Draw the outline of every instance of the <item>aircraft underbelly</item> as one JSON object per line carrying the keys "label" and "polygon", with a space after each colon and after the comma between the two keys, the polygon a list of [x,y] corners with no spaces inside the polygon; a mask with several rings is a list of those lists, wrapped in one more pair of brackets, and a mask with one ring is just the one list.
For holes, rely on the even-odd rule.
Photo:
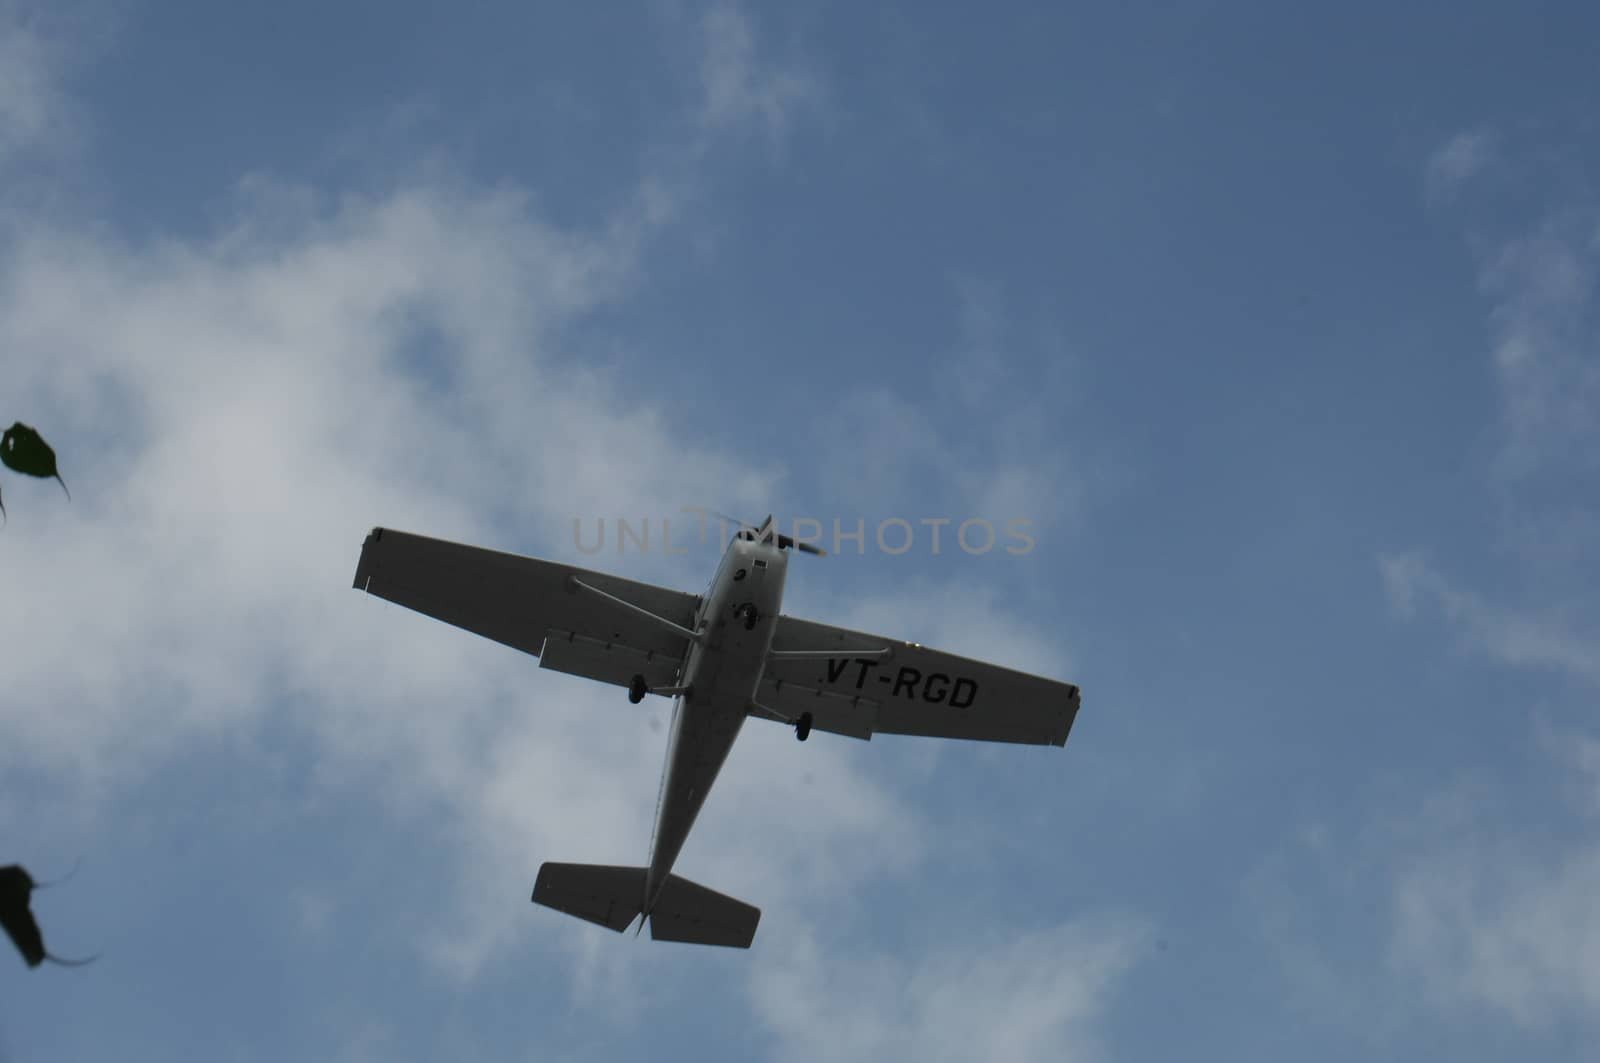
{"label": "aircraft underbelly", "polygon": [[670,871],[747,716],[745,710],[701,702],[694,698],[685,698],[679,708],[679,731],[673,759],[669,766],[659,811],[654,850],[651,859],[651,885],[659,884]]}
{"label": "aircraft underbelly", "polygon": [[[746,719],[763,670],[776,622],[783,581],[781,574],[770,582],[760,578],[741,581],[713,595],[709,611],[711,619],[705,642],[692,650],[683,678],[690,691],[678,699],[659,804],[646,890],[652,899],[671,870],[701,808]],[[749,628],[737,610],[744,604],[756,605],[759,620]]]}

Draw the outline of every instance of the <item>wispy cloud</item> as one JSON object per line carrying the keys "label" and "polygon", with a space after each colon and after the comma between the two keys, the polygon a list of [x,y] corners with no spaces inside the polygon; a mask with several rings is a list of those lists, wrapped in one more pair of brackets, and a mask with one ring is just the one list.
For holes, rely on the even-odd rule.
{"label": "wispy cloud", "polygon": [[1600,214],[1574,210],[1548,220],[1538,231],[1507,241],[1484,262],[1482,288],[1497,301],[1492,318],[1495,335],[1493,362],[1502,387],[1509,437],[1501,462],[1504,475],[1524,478],[1552,468],[1589,474],[1600,472],[1600,331],[1596,330],[1597,269],[1600,265]]}
{"label": "wispy cloud", "polygon": [[1424,189],[1430,202],[1442,203],[1448,201],[1465,184],[1493,163],[1497,144],[1495,136],[1488,130],[1472,130],[1459,133],[1451,138],[1430,156],[1424,168]]}
{"label": "wispy cloud", "polygon": [[[1600,916],[1593,899],[1600,894],[1600,848],[1582,827],[1559,830],[1552,845],[1552,822],[1536,826],[1509,822],[1489,793],[1462,791],[1440,796],[1413,825],[1394,880],[1390,962],[1399,977],[1417,980],[1434,1005],[1453,1011],[1489,1010],[1526,1028],[1541,1029],[1566,1020],[1592,1025],[1600,1011]],[[1581,821],[1600,813],[1600,803],[1577,809]],[[1556,763],[1555,779],[1574,774],[1571,764]],[[1594,740],[1578,734],[1571,740],[1592,751]],[[1585,781],[1592,800],[1595,780],[1591,772]],[[1573,826],[1566,814],[1556,821]]]}
{"label": "wispy cloud", "polygon": [[1419,553],[1381,557],[1380,566],[1386,592],[1393,606],[1404,616],[1413,616],[1432,608],[1448,623],[1463,630],[1470,643],[1501,663],[1513,666],[1558,669],[1592,683],[1600,683],[1600,639],[1578,629],[1573,618],[1556,613],[1542,616],[1495,606],[1474,592],[1459,588],[1443,577]]}
{"label": "wispy cloud", "polygon": [[[1501,387],[1507,438],[1501,458],[1501,474],[1514,481],[1556,467],[1569,468],[1576,463],[1591,472],[1600,467],[1600,340],[1595,317],[1600,273],[1600,211],[1593,202],[1565,194],[1542,207],[1532,222],[1506,220],[1522,218],[1529,185],[1537,185],[1538,173],[1523,174],[1517,202],[1490,199],[1457,206],[1467,225],[1478,267],[1480,291],[1492,302],[1488,312],[1493,368]],[[1477,129],[1453,136],[1431,156],[1424,174],[1424,194],[1437,199],[1496,165],[1502,151],[1497,135]]]}
{"label": "wispy cloud", "polygon": [[956,940],[912,961],[872,952],[841,965],[806,937],[790,942],[785,963],[763,973],[753,988],[759,1012],[780,1040],[780,1059],[878,1060],[889,1057],[937,1061],[993,1060],[999,1063],[1034,1061],[1083,1061],[1106,1058],[1099,1028],[1114,985],[1149,947],[1150,929],[1136,920],[1110,916],[1018,931],[982,941]]}
{"label": "wispy cloud", "polygon": [[56,4],[33,0],[0,0],[0,173],[6,182],[0,193],[0,219],[26,218],[48,209],[66,207],[73,192],[88,179],[78,166],[92,150],[93,119],[72,90],[80,73],[98,59],[122,30],[125,17],[121,5],[94,0],[61,0]]}
{"label": "wispy cloud", "polygon": [[[540,858],[615,860],[644,852],[662,735],[648,721],[619,698],[541,673],[537,706],[527,704],[535,661],[349,589],[362,536],[377,523],[538,554],[572,511],[671,506],[755,475],[730,458],[688,442],[563,361],[559,335],[576,317],[614,297],[630,268],[627,240],[550,228],[517,195],[461,185],[419,183],[393,194],[295,218],[249,214],[211,240],[141,249],[46,227],[10,248],[0,266],[0,345],[24,355],[8,363],[10,401],[50,431],[75,490],[71,504],[12,479],[0,577],[13,604],[0,621],[9,656],[0,755],[10,777],[47,786],[57,806],[101,805],[224,740],[246,743],[272,725],[308,739],[321,792],[375,798],[402,823],[422,811],[443,824],[440,848],[451,896],[416,940],[440,969],[466,979],[515,943],[503,933],[508,883],[530,883]],[[310,882],[332,922],[340,918],[336,891]]]}
{"label": "wispy cloud", "polygon": [[[435,169],[339,200],[259,174],[243,183],[233,217],[210,236],[150,244],[125,243],[99,229],[29,221],[0,252],[0,347],[8,351],[8,400],[50,431],[75,494],[71,503],[8,480],[9,522],[0,573],[9,600],[31,603],[0,614],[0,638],[12,660],[0,717],[0,765],[74,806],[101,807],[222,740],[248,741],[275,726],[310,747],[310,776],[323,794],[372,798],[401,823],[434,823],[446,897],[416,941],[436,972],[467,981],[528,943],[506,934],[506,911],[545,858],[615,862],[643,857],[663,749],[662,711],[538,669],[536,661],[350,589],[362,536],[377,523],[533,554],[565,546],[572,513],[672,513],[686,499],[766,496],[779,473],[682,437],[670,412],[627,395],[567,353],[569,331],[632,291],[644,249],[675,216],[644,189],[593,229],[556,226],[518,188],[487,187]],[[824,736],[802,772],[788,732],[752,721],[698,830],[686,872],[776,911],[845,907],[862,883],[912,872],[928,859],[927,826],[867,761],[877,748],[831,753]],[[996,1002],[1020,993],[1038,1036],[990,1022],[983,1044],[1076,1044],[1109,981],[1131,961],[1122,932],[1075,927],[1000,949],[952,954],[903,1006],[914,1016],[952,1008],[966,961],[981,962]],[[766,127],[789,90],[767,90],[751,66],[744,18],[719,8],[728,72],[708,87],[709,114]],[[634,987],[653,970],[603,932],[552,916],[538,932],[559,935],[581,987]],[[290,908],[297,927],[338,926],[352,902],[313,875]],[[1040,974],[1046,947],[1085,946],[1089,961]],[[969,622],[1004,631],[1005,613],[993,602]],[[947,626],[954,648],[981,653],[982,645]]]}
{"label": "wispy cloud", "polygon": [[1031,536],[1048,536],[1080,519],[1096,475],[1085,458],[1071,446],[1070,420],[1061,407],[1074,394],[1061,378],[1067,360],[1052,338],[1032,335],[1009,314],[999,287],[966,274],[953,281],[949,306],[954,325],[947,348],[925,355],[926,372],[876,386],[857,384],[822,416],[816,462],[844,500],[870,513],[898,516],[915,524],[923,519],[951,518],[954,524],[945,530],[946,550],[954,552],[955,525],[970,517],[993,521],[1006,546],[1005,527],[1010,520],[1027,520]]}
{"label": "wispy cloud", "polygon": [[723,0],[708,10],[703,19],[704,49],[700,70],[703,99],[699,120],[710,131],[741,125],[759,128],[774,146],[782,142],[797,109],[820,102],[822,84],[818,74],[797,62],[777,62],[759,55],[754,27],[740,5],[730,0]]}
{"label": "wispy cloud", "polygon": [[[133,244],[101,228],[25,217],[0,249],[0,348],[7,352],[8,402],[48,431],[73,490],[72,503],[12,478],[0,580],[15,607],[0,612],[9,665],[0,717],[0,768],[69,814],[110,815],[120,798],[195,767],[226,743],[248,764],[286,755],[274,743],[291,742],[318,800],[371,803],[388,816],[378,827],[427,833],[427,867],[395,869],[439,888],[424,928],[308,868],[284,901],[285,926],[308,940],[349,926],[356,909],[420,950],[431,976],[464,984],[538,946],[570,972],[574,995],[615,1023],[651,999],[640,987],[676,992],[682,951],[619,948],[615,935],[550,913],[519,935],[506,930],[542,859],[618,862],[643,858],[663,753],[664,709],[537,668],[537,661],[351,589],[361,538],[377,523],[536,555],[567,551],[572,514],[674,513],[685,500],[766,498],[783,470],[685,438],[672,410],[621,392],[604,370],[570,356],[572,331],[631,296],[651,242],[677,223],[676,184],[652,173],[599,224],[577,229],[553,223],[520,188],[480,184],[436,166],[337,196],[258,173],[241,182],[232,217],[207,236]],[[897,1022],[916,1022],[925,1056],[1013,1059],[1080,1057],[1093,1049],[1110,995],[1144,948],[1142,924],[1118,917],[1007,931],[997,940],[940,946],[925,963],[855,941],[874,926],[855,905],[864,885],[922,873],[936,847],[936,831],[882,773],[882,746],[813,738],[798,759],[790,733],[752,720],[698,827],[682,871],[771,911],[746,1002],[787,1055],[828,1037],[782,988],[791,981],[813,1006],[841,1008],[844,1057],[890,1043]],[[726,5],[707,17],[703,125],[718,137],[740,129],[780,135],[816,83],[797,68],[764,66],[749,17]],[[862,623],[901,636],[906,610],[938,615],[929,635],[957,651],[1051,671],[1057,646],[1026,634],[998,597],[964,595],[938,583],[818,619]],[[365,1016],[362,997],[335,1033],[347,1059],[392,1054],[399,1034]],[[661,581],[699,587],[706,573],[651,559]],[[814,911],[830,912],[831,942],[808,936]],[[1026,477],[1009,477],[997,489],[1025,497]],[[891,974],[887,1016],[871,999]]]}
{"label": "wispy cloud", "polygon": [[[1592,595],[1582,593],[1600,559],[1591,535],[1600,518],[1591,487],[1600,469],[1600,285],[1600,212],[1579,201],[1551,205],[1538,223],[1492,239],[1476,240],[1480,290],[1491,302],[1487,312],[1489,363],[1498,386],[1501,414],[1500,445],[1484,492],[1498,504],[1485,510],[1497,515],[1515,570],[1500,585],[1541,588],[1536,607],[1500,605],[1437,570],[1418,552],[1389,555],[1378,561],[1392,602],[1405,614],[1426,607],[1465,632],[1471,642],[1502,664],[1560,669],[1592,683],[1600,679],[1600,622]],[[1485,132],[1461,133],[1439,149],[1427,179],[1461,182],[1489,163],[1494,138]],[[1480,226],[1486,231],[1504,230],[1498,218]]]}
{"label": "wispy cloud", "polygon": [[[219,734],[247,735],[281,712],[316,739],[324,786],[374,785],[386,801],[434,806],[464,824],[459,901],[424,945],[449,969],[468,976],[504,946],[502,893],[487,905],[466,883],[532,881],[531,853],[608,860],[644,849],[662,736],[639,712],[621,744],[591,723],[616,705],[580,684],[553,715],[516,712],[535,661],[353,593],[348,584],[364,532],[379,523],[533,553],[547,552],[574,513],[670,512],[687,499],[766,496],[768,472],[679,436],[666,413],[620,396],[606,378],[564,354],[564,331],[631,292],[641,251],[672,218],[648,181],[597,228],[568,230],[542,218],[519,189],[481,187],[435,165],[377,195],[348,194],[335,204],[316,191],[257,174],[242,183],[233,218],[209,239],[126,245],[98,230],[27,220],[0,257],[0,343],[8,352],[8,400],[49,431],[76,492],[72,505],[30,499],[30,483],[7,482],[13,514],[0,564],[9,599],[37,604],[6,611],[0,630],[15,656],[0,722],[4,763],[91,807]],[[854,793],[858,810],[874,807],[875,786],[842,781],[827,793]],[[819,823],[850,824],[846,809]]]}
{"label": "wispy cloud", "polygon": [[[1375,1046],[1391,1044],[1409,1028],[1456,1034],[1505,1026],[1532,1038],[1566,1026],[1594,1027],[1600,1009],[1600,923],[1593,900],[1600,885],[1600,846],[1593,831],[1600,812],[1600,743],[1589,733],[1545,731],[1538,774],[1514,790],[1470,767],[1453,783],[1424,794],[1384,803],[1382,814],[1353,824],[1334,818],[1306,829],[1263,859],[1246,877],[1243,898],[1256,931],[1276,952],[1295,1006],[1306,1015]],[[1520,810],[1540,808],[1537,820]]]}
{"label": "wispy cloud", "polygon": [[19,154],[72,135],[74,111],[61,85],[65,58],[57,42],[37,28],[37,19],[14,3],[0,4],[0,167],[15,160]]}
{"label": "wispy cloud", "polygon": [[[1480,289],[1491,302],[1487,312],[1488,362],[1498,386],[1502,429],[1498,454],[1483,489],[1506,549],[1491,552],[1497,570],[1477,582],[1497,588],[1491,593],[1439,570],[1425,551],[1397,551],[1377,558],[1389,603],[1400,616],[1440,622],[1492,665],[1551,672],[1591,689],[1600,682],[1600,621],[1588,577],[1599,554],[1581,531],[1595,522],[1593,479],[1600,466],[1600,336],[1595,327],[1600,243],[1596,212],[1583,202],[1552,204],[1538,223],[1506,232],[1503,215],[1472,215],[1474,232],[1501,232],[1496,239],[1476,238]],[[1568,1023],[1591,1026],[1600,998],[1600,926],[1592,898],[1600,891],[1600,849],[1594,842],[1596,743],[1585,732],[1552,737],[1544,733],[1549,772],[1533,772],[1513,795],[1468,766],[1465,785],[1434,794],[1418,812],[1398,812],[1372,828],[1358,861],[1386,891],[1388,967],[1397,1000],[1417,994],[1434,1014],[1512,1024],[1528,1032]],[[1501,149],[1489,134],[1473,132],[1451,139],[1429,162],[1424,191],[1432,201],[1444,201],[1490,166]],[[1537,820],[1511,817],[1511,806],[1545,810]]]}

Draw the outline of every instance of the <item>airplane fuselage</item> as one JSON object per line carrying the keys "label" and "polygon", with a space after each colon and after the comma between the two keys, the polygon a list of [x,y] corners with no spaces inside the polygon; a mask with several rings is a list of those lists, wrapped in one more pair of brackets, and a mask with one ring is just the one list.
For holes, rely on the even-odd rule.
{"label": "airplane fuselage", "polygon": [[696,622],[701,637],[690,645],[678,683],[687,690],[675,698],[646,879],[646,912],[650,912],[716,777],[738,735],[756,695],[779,614],[786,575],[787,553],[773,544],[740,537],[731,542],[705,596]]}

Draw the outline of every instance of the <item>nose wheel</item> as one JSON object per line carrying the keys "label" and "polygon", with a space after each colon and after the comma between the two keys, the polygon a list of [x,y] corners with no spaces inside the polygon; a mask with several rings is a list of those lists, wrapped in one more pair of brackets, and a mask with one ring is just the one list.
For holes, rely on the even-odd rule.
{"label": "nose wheel", "polygon": [[747,603],[739,607],[739,614],[743,619],[744,625],[747,630],[753,630],[759,619],[759,612],[753,603]]}
{"label": "nose wheel", "polygon": [[812,728],[813,720],[812,712],[803,712],[796,722],[795,727],[796,736],[797,740],[804,742],[808,738]]}

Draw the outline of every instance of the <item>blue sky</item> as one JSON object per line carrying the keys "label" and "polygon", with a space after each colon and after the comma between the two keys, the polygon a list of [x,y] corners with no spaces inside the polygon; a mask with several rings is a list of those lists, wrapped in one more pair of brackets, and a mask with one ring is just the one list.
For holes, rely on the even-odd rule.
{"label": "blue sky", "polygon": [[[259,10],[128,2],[0,6],[0,355],[11,419],[44,431],[72,490],[4,475],[0,859],[75,879],[34,902],[56,951],[105,955],[85,971],[0,964],[0,1059],[569,1059],[737,1057],[791,1059],[1579,1058],[1600,1032],[1599,424],[1596,14],[1584,5],[1121,6],[653,3],[572,8],[282,4]],[[527,903],[542,861],[641,862],[648,843],[667,714],[349,589],[362,537],[377,524],[585,564],[698,592],[717,550],[582,553],[572,521],[688,519],[684,505],[867,525],[867,549],[793,564],[785,610],[1079,682],[1085,703],[1065,750],[819,735],[805,745],[759,720],[747,727],[678,865],[683,874],[763,907],[750,953],[635,942]],[[1028,554],[876,550],[869,529],[891,520],[1030,520]]]}

